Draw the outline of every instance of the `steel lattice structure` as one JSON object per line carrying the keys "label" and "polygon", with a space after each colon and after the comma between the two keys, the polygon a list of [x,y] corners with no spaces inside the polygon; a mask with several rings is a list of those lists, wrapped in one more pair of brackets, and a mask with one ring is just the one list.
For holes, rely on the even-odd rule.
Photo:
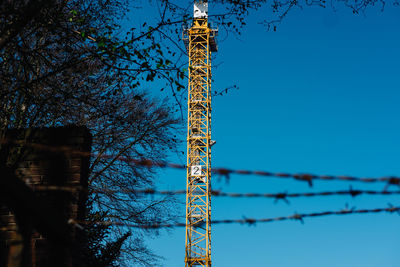
{"label": "steel lattice structure", "polygon": [[188,52],[189,60],[188,107],[187,155],[187,181],[186,214],[186,243],[185,266],[211,266],[211,154],[211,52],[216,52],[217,48],[215,40],[216,30],[209,27],[207,12],[208,3],[205,1],[195,1],[194,6],[194,16],[193,23],[190,28],[184,29],[184,33],[183,38]]}

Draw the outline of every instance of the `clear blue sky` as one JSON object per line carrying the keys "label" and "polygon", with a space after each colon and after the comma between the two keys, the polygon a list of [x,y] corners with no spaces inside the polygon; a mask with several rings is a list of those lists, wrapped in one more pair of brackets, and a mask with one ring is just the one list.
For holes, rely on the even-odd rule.
{"label": "clear blue sky", "polygon": [[[400,8],[387,7],[382,14],[377,7],[364,15],[356,16],[343,7],[336,12],[319,8],[307,8],[290,13],[275,32],[268,32],[256,22],[262,21],[262,12],[252,13],[240,39],[230,34],[219,45],[219,51],[213,63],[219,66],[213,69],[213,91],[236,83],[241,89],[213,98],[212,135],[217,142],[213,149],[213,166],[240,169],[377,177],[389,175],[400,175],[400,104]],[[395,267],[400,266],[400,216],[395,214],[337,216],[306,219],[304,224],[294,221],[259,224],[255,226],[233,225],[215,225],[212,229],[212,266],[289,267]],[[250,199],[212,198],[212,219],[238,219],[244,216],[259,218],[291,215],[295,212],[303,213],[342,209],[346,206],[360,208],[387,207],[388,203],[400,205],[399,196],[362,196],[355,198],[344,196],[290,199],[290,205],[283,202],[274,203],[272,199]],[[269,178],[233,175],[228,184],[213,177],[212,188],[230,192],[300,192],[349,189],[350,183],[317,181],[312,189],[302,182]],[[185,230],[182,228],[165,232],[147,242],[151,248],[165,259],[162,266],[175,267],[184,266]],[[157,189],[184,189],[186,185],[185,171],[160,170]],[[353,188],[382,190],[385,185],[352,183]],[[186,157],[171,156],[170,161],[185,163]],[[185,205],[175,207],[181,212],[184,221]],[[183,134],[180,139],[187,140]]]}

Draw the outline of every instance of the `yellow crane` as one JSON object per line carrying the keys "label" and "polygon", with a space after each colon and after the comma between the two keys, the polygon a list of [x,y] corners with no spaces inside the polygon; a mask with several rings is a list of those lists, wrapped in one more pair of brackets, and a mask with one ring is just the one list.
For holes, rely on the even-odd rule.
{"label": "yellow crane", "polygon": [[188,87],[188,118],[187,141],[187,183],[186,206],[186,230],[185,263],[185,267],[198,266],[211,266],[211,158],[211,147],[215,142],[211,140],[211,52],[217,52],[217,46],[215,38],[217,34],[217,29],[211,29],[208,20],[208,2],[198,0],[194,2],[194,12],[193,21],[190,27],[184,29],[183,34],[183,39],[185,43],[189,58],[188,71],[189,78]]}

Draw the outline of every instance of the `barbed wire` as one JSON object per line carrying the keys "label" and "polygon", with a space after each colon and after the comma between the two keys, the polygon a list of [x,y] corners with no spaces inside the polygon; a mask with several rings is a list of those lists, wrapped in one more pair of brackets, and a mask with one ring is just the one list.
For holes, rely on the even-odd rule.
{"label": "barbed wire", "polygon": [[[385,182],[389,185],[400,185],[400,177],[394,177],[368,178],[360,177],[305,174],[278,173],[262,171],[240,170],[235,170],[224,168],[213,168],[212,172],[228,179],[231,174],[266,176],[282,178],[293,178],[297,180],[305,181],[312,185],[313,180],[328,180],[353,181],[370,183],[379,182]],[[253,225],[257,223],[261,223],[292,220],[297,220],[304,223],[304,218],[339,215],[377,213],[386,212],[391,213],[396,212],[400,214],[400,207],[395,207],[391,206],[388,208],[364,209],[344,209],[337,211],[330,211],[298,214],[298,213],[288,216],[256,219],[252,218],[216,220],[211,221],[212,224],[234,224],[232,223]],[[242,197],[263,197],[286,200],[291,197],[309,197],[335,195],[350,195],[354,197],[362,194],[371,195],[390,195],[399,194],[400,191],[392,191],[354,190],[351,187],[349,190],[318,192],[304,193],[277,193],[273,194],[267,193],[228,193],[214,190],[210,193],[215,196]],[[46,145],[22,142],[22,145],[28,145],[36,148],[55,152],[59,152],[84,156],[99,156],[103,158],[115,159],[115,156],[109,155],[99,155],[87,152],[72,149],[67,146],[56,147]],[[156,162],[146,159],[133,159],[125,157],[118,157],[117,160],[133,163],[140,166],[181,169],[187,170],[187,166],[182,164],[177,164],[165,162]],[[97,224],[131,227],[148,229],[181,227],[186,225],[186,223],[148,224],[132,224],[115,221],[98,221]],[[170,191],[158,191],[153,189],[135,190],[114,191],[107,189],[101,189],[97,192],[130,192],[150,194],[186,194],[186,190]],[[65,187],[40,185],[35,187],[35,190],[58,190],[63,188],[67,191],[76,192],[76,189],[85,190],[89,189],[73,187]],[[88,224],[88,222],[77,222],[71,219],[67,222],[74,225],[79,228],[83,228],[81,224]],[[4,140],[0,140],[0,143],[4,143]],[[202,226],[198,223],[196,226]]]}
{"label": "barbed wire", "polygon": [[[387,212],[388,213],[392,213],[396,212],[400,214],[400,207],[391,206],[387,208],[365,209],[344,209],[337,211],[328,211],[322,212],[306,213],[300,214],[296,213],[292,215],[279,217],[257,219],[253,218],[232,219],[218,220],[212,220],[210,223],[214,225],[219,224],[241,224],[254,225],[257,223],[265,223],[283,221],[291,220],[295,220],[299,221],[304,224],[304,218],[318,217],[336,215],[362,214],[377,213]],[[70,218],[69,223],[79,228],[84,227],[81,225],[90,224],[96,224],[110,226],[117,226],[137,228],[148,229],[170,228],[181,227],[186,226],[186,223],[154,224],[133,224],[121,222],[113,221],[97,221],[95,222],[75,221]],[[205,224],[205,222],[196,224],[196,227],[201,227]]]}
{"label": "barbed wire", "polygon": [[[275,199],[275,202],[282,200],[287,203],[289,203],[288,198],[310,197],[327,196],[332,196],[336,195],[339,196],[348,195],[352,197],[363,195],[399,195],[400,191],[386,191],[364,190],[357,190],[351,188],[347,190],[333,191],[317,192],[287,193],[289,192],[278,193],[237,193],[223,192],[219,190],[211,190],[210,194],[215,197],[222,197],[245,198],[271,198]],[[184,195],[188,192],[185,190],[179,190],[173,191],[163,190],[159,191],[154,189],[134,190],[118,190],[98,189],[94,189],[94,192],[103,193],[134,193],[138,194],[159,195]]]}
{"label": "barbed wire", "polygon": [[[400,177],[390,176],[392,177],[381,177],[377,178],[363,177],[358,177],[341,175],[337,176],[333,175],[321,175],[302,173],[304,174],[298,174],[279,172],[260,171],[246,170],[236,170],[225,168],[212,168],[211,171],[212,173],[229,180],[231,174],[244,175],[252,175],[268,177],[287,178],[292,178],[296,180],[303,181],[307,182],[311,187],[313,180],[327,180],[350,181],[355,182],[374,183],[383,182],[388,184],[386,185],[396,185],[400,186]],[[166,168],[181,169],[186,170],[187,166],[183,164],[179,164],[164,162],[156,162],[146,159],[139,159],[141,160],[127,158],[125,157],[121,157],[117,160],[134,163],[141,166]],[[102,157],[110,157],[105,155]]]}
{"label": "barbed wire", "polygon": [[[210,195],[217,197],[249,198],[274,198],[276,201],[281,200],[288,202],[287,198],[311,197],[326,196],[336,196],[348,195],[352,197],[356,197],[362,195],[399,195],[400,191],[388,191],[366,190],[359,190],[351,187],[347,190],[317,192],[312,192],[290,193],[286,192],[278,193],[237,193],[225,192],[218,190],[210,190]],[[127,193],[153,195],[184,195],[188,192],[185,190],[157,190],[152,188],[144,189],[132,189],[116,190],[105,188],[98,188],[86,189],[80,186],[65,186],[43,185],[31,185],[34,190],[43,191],[65,191],[69,192],[84,191],[90,191],[96,193],[114,194],[115,193]]]}
{"label": "barbed wire", "polygon": [[[264,171],[242,170],[237,170],[225,168],[211,168],[212,173],[228,180],[229,180],[232,174],[243,175],[251,175],[267,177],[285,178],[289,178],[301,181],[307,182],[310,187],[312,186],[314,180],[335,181],[360,182],[367,183],[386,183],[385,191],[389,185],[395,185],[400,186],[400,177],[394,176],[374,178],[366,177],[359,177],[340,175],[320,175],[308,173],[302,173],[298,174],[296,173],[274,172]],[[101,155],[93,153],[81,151],[65,146],[50,146],[41,144],[25,142],[26,141],[12,141],[5,139],[0,141],[1,144],[12,143],[29,146],[38,149],[77,155],[89,157],[88,156],[100,157],[107,159],[115,159],[115,156],[105,154]],[[187,170],[187,166],[183,164],[179,164],[160,161],[156,162],[148,159],[134,159],[127,157],[117,157],[117,160],[123,162],[132,163],[138,166],[142,166],[150,168],[153,167],[178,169]]]}

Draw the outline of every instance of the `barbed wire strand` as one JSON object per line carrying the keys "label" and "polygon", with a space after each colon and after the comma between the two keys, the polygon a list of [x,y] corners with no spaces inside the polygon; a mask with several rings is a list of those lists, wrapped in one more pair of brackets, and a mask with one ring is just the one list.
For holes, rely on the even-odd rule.
{"label": "barbed wire strand", "polygon": [[[386,191],[364,190],[358,190],[350,188],[349,190],[329,191],[321,192],[287,193],[289,192],[275,193],[237,193],[223,192],[219,190],[211,190],[210,194],[215,197],[222,197],[245,198],[272,198],[276,201],[282,200],[287,203],[289,203],[288,198],[310,197],[331,196],[339,196],[348,195],[352,197],[355,197],[363,195],[399,195],[400,191]],[[159,191],[154,189],[134,190],[114,190],[94,189],[94,192],[103,193],[133,193],[137,194],[160,195],[184,195],[187,193],[186,190],[179,190],[173,191],[163,190]]]}
{"label": "barbed wire strand", "polygon": [[[323,175],[307,174],[305,173],[301,174],[297,174],[278,172],[261,171],[243,170],[236,170],[225,168],[212,168],[211,171],[212,173],[229,180],[231,174],[244,175],[251,175],[268,177],[287,178],[292,178],[296,180],[303,181],[307,182],[311,188],[313,184],[313,180],[327,180],[349,181],[354,182],[375,183],[382,182],[387,183],[388,186],[386,188],[390,185],[396,185],[400,186],[400,177],[390,176],[392,177],[383,177],[377,178],[361,177],[345,176]],[[164,162],[155,162],[145,159],[138,160],[121,157],[117,160],[129,162],[133,163],[137,165],[150,167],[154,166],[162,168],[184,169],[185,170],[187,169],[187,165]]]}
{"label": "barbed wire strand", "polygon": [[[347,190],[317,192],[312,192],[290,193],[286,192],[278,193],[237,193],[225,192],[218,190],[211,190],[210,193],[212,196],[221,197],[246,198],[273,198],[276,200],[283,200],[288,203],[287,198],[309,197],[328,196],[339,196],[348,195],[352,197],[356,197],[362,195],[399,195],[400,191],[388,191],[366,190],[359,190],[351,187]],[[40,185],[32,185],[34,190],[43,191],[65,191],[69,192],[84,191],[90,191],[96,193],[112,194],[117,193],[127,193],[153,195],[184,195],[188,192],[185,190],[157,190],[152,188],[146,189],[134,189],[116,190],[105,188],[101,188],[85,189],[79,186],[62,186]]]}
{"label": "barbed wire strand", "polygon": [[[250,175],[281,178],[290,178],[308,183],[310,187],[313,185],[313,181],[315,180],[334,181],[332,180],[341,181],[354,182],[373,183],[381,182],[386,183],[385,191],[389,185],[395,185],[400,186],[400,177],[393,176],[376,178],[347,176],[343,175],[319,175],[307,173],[301,173],[299,174],[293,173],[261,171],[245,170],[236,170],[225,168],[211,168],[212,173],[228,180],[229,180],[232,174],[243,175]],[[99,155],[94,153],[80,151],[66,146],[50,146],[41,144],[25,142],[26,141],[12,141],[4,139],[0,141],[1,144],[10,143],[14,143],[20,145],[24,145],[38,149],[77,155],[84,156],[91,156],[98,157]],[[150,168],[153,167],[178,169],[187,170],[187,166],[183,164],[178,164],[161,161],[157,162],[146,159],[134,159],[126,157],[118,157],[117,160],[123,162],[132,163],[136,165]],[[112,155],[100,155],[100,158],[113,159],[116,157]]]}
{"label": "barbed wire strand", "polygon": [[[388,208],[364,209],[354,210],[356,209],[345,209],[337,211],[330,211],[298,214],[298,213],[288,216],[277,217],[271,218],[263,218],[259,219],[251,218],[234,219],[216,220],[212,220],[210,223],[214,225],[219,224],[241,224],[254,225],[257,223],[265,223],[283,221],[291,220],[295,220],[299,221],[304,224],[304,218],[318,217],[336,215],[362,214],[377,213],[387,212],[388,213],[392,213],[396,212],[400,214],[400,207],[395,207],[391,206]],[[117,226],[137,228],[148,229],[170,228],[181,227],[187,226],[185,223],[155,224],[133,224],[121,222],[113,221],[99,221],[95,222],[75,221],[70,218],[69,223],[77,227],[81,227],[86,224],[96,224],[110,226]],[[199,222],[196,226],[201,227],[204,223]]]}

